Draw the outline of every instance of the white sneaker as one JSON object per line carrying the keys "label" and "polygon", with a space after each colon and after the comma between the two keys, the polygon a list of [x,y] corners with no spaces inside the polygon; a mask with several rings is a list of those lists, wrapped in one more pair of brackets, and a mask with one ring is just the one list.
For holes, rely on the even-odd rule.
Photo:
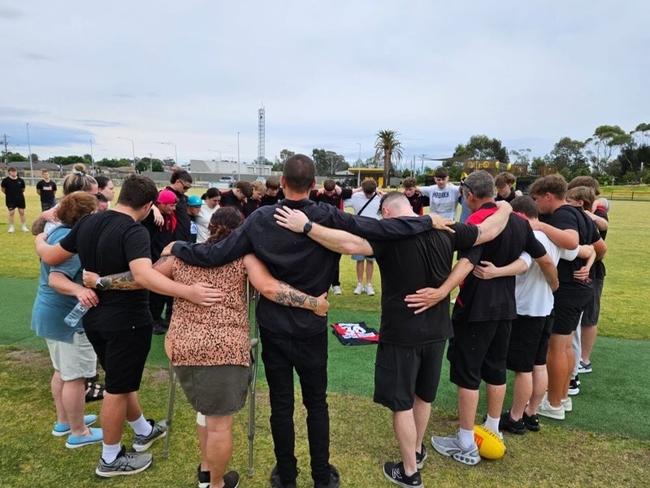
{"label": "white sneaker", "polygon": [[13,225],[9,225],[8,228],[8,233],[14,233],[15,231],[15,229]]}
{"label": "white sneaker", "polygon": [[22,227],[22,231],[25,232],[29,232],[29,230],[25,224],[23,224]]}
{"label": "white sneaker", "polygon": [[358,283],[354,291],[355,296],[356,295],[360,295],[363,293],[364,289],[363,285],[360,283]]}
{"label": "white sneaker", "polygon": [[571,412],[572,410],[572,400],[571,396],[566,398],[562,400],[562,405],[564,409],[565,412]]}
{"label": "white sneaker", "polygon": [[545,397],[539,407],[537,413],[538,415],[558,420],[565,420],[565,408],[561,405],[558,407],[553,407],[549,402],[547,398]]}
{"label": "white sneaker", "polygon": [[365,289],[368,296],[374,296],[375,294],[374,288],[373,288],[372,284],[368,283]]}
{"label": "white sneaker", "polygon": [[342,295],[342,290],[340,286],[336,285],[337,286],[332,286],[332,291],[334,295]]}

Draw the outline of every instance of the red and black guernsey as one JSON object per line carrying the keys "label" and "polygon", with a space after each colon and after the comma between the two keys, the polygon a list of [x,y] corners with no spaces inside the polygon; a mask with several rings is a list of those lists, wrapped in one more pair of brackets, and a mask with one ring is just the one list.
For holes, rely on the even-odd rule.
{"label": "red and black guernsey", "polygon": [[[470,274],[462,285],[453,310],[453,320],[474,322],[509,320],[516,318],[515,285],[515,276],[482,280]],[[522,252],[526,252],[536,259],[545,255],[546,251],[542,244],[536,239],[528,221],[516,214],[511,214],[508,222],[503,232],[493,240],[468,251],[459,253],[459,258],[465,257],[475,265],[482,261],[488,261],[499,267],[507,265],[518,259]],[[467,223],[473,225],[477,225],[496,212],[497,208],[495,203],[491,202],[485,204],[468,218]]]}

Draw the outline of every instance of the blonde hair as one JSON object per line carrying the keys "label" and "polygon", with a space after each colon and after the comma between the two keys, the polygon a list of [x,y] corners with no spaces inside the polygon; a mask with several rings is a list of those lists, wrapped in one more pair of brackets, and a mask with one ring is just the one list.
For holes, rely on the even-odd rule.
{"label": "blonde hair", "polygon": [[75,163],[70,174],[66,176],[63,182],[63,192],[65,196],[76,191],[82,191],[87,192],[92,190],[93,185],[97,185],[95,178],[87,174],[85,165],[81,163]]}

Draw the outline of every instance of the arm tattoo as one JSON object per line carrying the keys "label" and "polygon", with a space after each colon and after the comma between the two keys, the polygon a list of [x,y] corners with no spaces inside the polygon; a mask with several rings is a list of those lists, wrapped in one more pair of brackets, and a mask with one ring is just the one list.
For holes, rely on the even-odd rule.
{"label": "arm tattoo", "polygon": [[477,226],[477,236],[474,245],[476,245],[476,244],[480,239],[482,231],[480,226]]}
{"label": "arm tattoo", "polygon": [[133,290],[142,289],[142,287],[136,283],[131,272],[126,272],[110,275],[99,278],[102,284],[106,290],[110,289],[115,290]]}
{"label": "arm tattoo", "polygon": [[312,310],[316,310],[318,306],[318,299],[297,290],[284,282],[280,282],[280,287],[274,298],[277,303],[287,306],[305,308]]}

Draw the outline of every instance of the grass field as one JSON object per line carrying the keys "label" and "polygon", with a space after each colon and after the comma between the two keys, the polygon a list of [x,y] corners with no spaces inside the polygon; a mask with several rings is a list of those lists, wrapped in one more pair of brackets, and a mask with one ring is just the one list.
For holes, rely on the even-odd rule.
{"label": "grass field", "polygon": [[[646,374],[650,367],[650,314],[646,306],[650,282],[647,273],[650,251],[646,244],[650,231],[650,203],[617,201],[612,208],[607,261],[608,271],[601,318],[601,337],[594,353],[595,373],[583,377],[584,392],[575,399],[576,410],[564,424],[545,421],[542,433],[507,439],[508,453],[502,461],[481,463],[477,468],[465,468],[432,453],[423,474],[425,484],[503,486],[647,486],[650,481],[650,418],[647,414],[650,396]],[[53,417],[48,388],[50,365],[42,343],[28,328],[38,269],[31,236],[6,233],[6,217],[0,214],[0,345],[0,409],[3,419],[0,429],[0,486],[98,486],[101,482],[91,474],[99,450],[92,447],[71,452],[48,433]],[[329,368],[332,460],[342,471],[343,486],[358,487],[389,486],[380,473],[381,462],[398,456],[387,411],[371,402],[374,351],[373,347],[346,348],[331,339]],[[109,482],[115,486],[160,487],[193,486],[196,455],[191,410],[180,394],[177,423],[172,442],[173,459],[164,461],[157,457],[155,467],[138,478]],[[372,325],[378,325],[379,297],[354,297],[351,292],[355,281],[349,257],[342,258],[343,297],[333,297],[330,321],[363,319]],[[256,471],[252,478],[244,477],[242,486],[268,486],[267,477],[274,461],[268,422],[268,399],[262,373],[258,393],[257,435],[255,443]],[[160,338],[156,338],[149,360],[150,367],[142,390],[143,401],[147,414],[161,419],[166,411],[166,372],[159,368],[165,365]],[[455,391],[444,372],[429,431],[436,434],[453,432],[455,428]],[[310,486],[304,414],[297,398],[297,453],[301,469],[299,486]],[[243,473],[246,465],[245,446],[246,413],[237,416],[236,451],[232,466]],[[37,206],[35,195],[29,195],[30,222]],[[160,455],[160,446],[155,446],[154,455]],[[379,275],[374,282],[379,290]]]}

